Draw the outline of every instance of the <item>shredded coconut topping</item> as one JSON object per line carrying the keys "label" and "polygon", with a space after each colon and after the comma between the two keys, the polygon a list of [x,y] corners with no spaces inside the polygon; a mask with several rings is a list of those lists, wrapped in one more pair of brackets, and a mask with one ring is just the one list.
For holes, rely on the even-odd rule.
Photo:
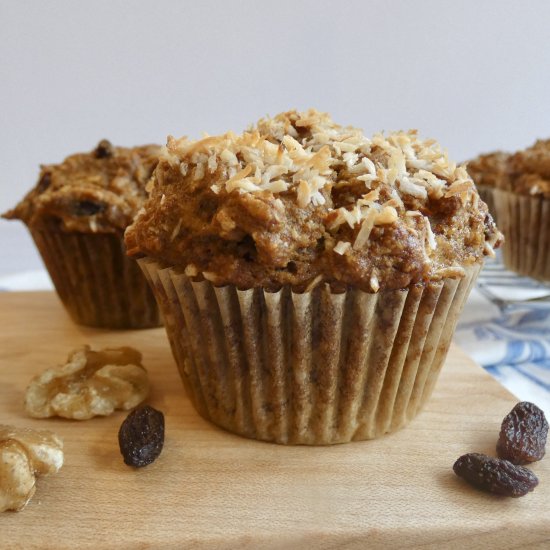
{"label": "shredded coconut topping", "polygon": [[[465,270],[455,266],[477,262],[500,243],[501,235],[478,201],[478,194],[464,166],[457,166],[435,140],[421,140],[414,129],[366,137],[359,128],[339,126],[326,114],[313,109],[303,112],[292,111],[262,119],[241,134],[229,133],[196,140],[169,138],[154,177],[155,183],[147,216],[140,217],[125,235],[130,254],[143,253],[164,259],[168,264],[192,263],[198,276],[219,284],[236,284],[241,287],[290,284],[307,289],[317,280],[355,284],[374,292],[387,287],[402,288],[412,282],[431,280],[444,268],[449,276],[461,276]],[[162,199],[163,211],[155,209]]]}
{"label": "shredded coconut topping", "polygon": [[[419,140],[416,131],[397,132],[387,135],[377,134],[370,140],[358,129],[336,125],[327,114],[310,109],[304,113],[298,113],[293,125],[286,113],[272,119],[266,118],[240,135],[230,132],[220,136],[208,136],[198,141],[170,137],[161,154],[161,160],[172,166],[178,166],[182,174],[192,174],[193,181],[198,181],[215,172],[219,172],[219,179],[210,187],[214,193],[226,192],[253,193],[268,191],[276,195],[294,189],[297,204],[302,208],[324,204],[323,189],[360,181],[364,182],[366,193],[384,184],[395,188],[397,202],[407,195],[424,201],[429,197],[460,195],[465,203],[473,193],[472,182],[463,166],[456,166],[434,140]],[[295,128],[307,129],[306,137],[302,139]],[[339,223],[347,222],[350,218],[344,214]],[[347,179],[338,182],[338,177],[343,172]],[[365,214],[360,214],[354,223],[361,222]]]}
{"label": "shredded coconut topping", "polygon": [[347,250],[351,247],[351,243],[343,241],[339,241],[335,246],[333,250],[338,254],[343,255],[345,254]]}

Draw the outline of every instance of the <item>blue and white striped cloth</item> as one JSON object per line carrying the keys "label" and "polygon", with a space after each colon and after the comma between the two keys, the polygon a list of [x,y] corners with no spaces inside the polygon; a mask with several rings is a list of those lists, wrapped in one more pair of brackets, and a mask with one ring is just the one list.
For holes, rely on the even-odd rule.
{"label": "blue and white striped cloth", "polygon": [[[528,278],[523,278],[505,270],[497,258],[488,262],[483,270],[462,314],[454,339],[477,363],[481,365],[510,391],[520,399],[534,402],[545,411],[550,419],[550,287]],[[54,289],[44,269],[0,278],[0,290],[43,290]]]}
{"label": "blue and white striped cloth", "polygon": [[526,277],[520,277],[506,270],[498,258],[486,264],[466,305],[455,334],[455,341],[477,362],[520,399],[535,402],[550,418],[550,287]]}

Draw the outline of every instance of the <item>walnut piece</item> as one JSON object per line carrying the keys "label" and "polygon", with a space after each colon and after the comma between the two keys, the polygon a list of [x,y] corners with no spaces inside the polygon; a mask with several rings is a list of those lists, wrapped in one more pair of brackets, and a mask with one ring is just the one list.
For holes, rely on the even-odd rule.
{"label": "walnut piece", "polygon": [[25,400],[25,407],[28,414],[36,418],[43,418],[55,416],[80,420],[88,419],[98,415],[105,416],[109,415],[116,409],[128,410],[136,406],[148,396],[149,386],[147,372],[141,364],[142,354],[130,347],[113,348],[96,351],[91,350],[89,345],[70,352],[66,365],[48,369],[33,379],[26,391]]}
{"label": "walnut piece", "polygon": [[17,428],[0,424],[0,512],[11,510],[19,511],[24,508],[35,492],[35,476],[56,473],[63,464],[63,444],[60,438],[51,432]]}

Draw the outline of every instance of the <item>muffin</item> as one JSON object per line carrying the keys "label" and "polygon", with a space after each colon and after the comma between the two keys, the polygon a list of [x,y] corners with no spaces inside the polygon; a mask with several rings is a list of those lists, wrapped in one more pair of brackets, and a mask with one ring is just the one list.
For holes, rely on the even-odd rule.
{"label": "muffin", "polygon": [[145,187],[158,161],[160,146],[150,145],[132,148],[113,147],[107,140],[102,140],[92,152],[71,155],[60,164],[42,166],[38,183],[14,209],[4,214],[4,218],[21,220],[26,224],[48,270],[60,299],[74,321],[83,325],[108,328],[143,328],[159,326],[161,322],[155,299],[138,265],[125,254],[123,234],[147,196]]}
{"label": "muffin", "polygon": [[506,267],[520,274],[532,277],[541,281],[550,281],[550,140],[538,140],[534,145],[510,156],[507,162],[507,177],[499,184],[494,196],[498,220],[507,239],[503,247],[503,260]]}
{"label": "muffin", "polygon": [[292,111],[264,120],[240,135],[229,133],[196,141],[169,137],[152,180],[152,193],[126,234],[128,253],[137,257],[155,292],[184,385],[198,413],[219,426],[246,437],[286,444],[329,444],[374,438],[405,425],[420,409],[430,394],[444,360],[458,315],[484,259],[500,242],[501,237],[464,167],[456,167],[434,141],[421,141],[414,130],[366,138],[360,130],[335,124],[328,115],[311,110],[303,113]]}
{"label": "muffin", "polygon": [[496,210],[493,195],[495,188],[505,185],[505,180],[507,176],[507,162],[510,155],[504,152],[498,151],[481,155],[467,163],[467,170],[477,187],[480,197],[487,205],[492,216],[496,219]]}

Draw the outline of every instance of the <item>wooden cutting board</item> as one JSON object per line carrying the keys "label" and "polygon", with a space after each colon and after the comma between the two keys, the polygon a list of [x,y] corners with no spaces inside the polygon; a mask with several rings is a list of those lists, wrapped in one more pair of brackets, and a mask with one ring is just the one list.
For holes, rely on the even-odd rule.
{"label": "wooden cutting board", "polygon": [[[331,548],[550,548],[550,457],[531,467],[540,478],[540,486],[525,498],[509,499],[487,495],[470,487],[452,473],[453,461],[463,453],[474,451],[493,453],[501,420],[517,400],[457,348],[452,348],[433,396],[425,410],[404,430],[379,440],[316,448],[280,446],[251,441],[226,433],[198,417],[184,394],[163,329],[115,332],[83,328],[72,324],[53,293],[0,293],[0,422],[56,431],[65,441],[65,464],[57,475],[38,479],[36,495],[23,512],[0,514],[0,546],[11,548],[49,547],[62,548],[313,548],[320,550]],[[149,403],[166,414],[166,438],[164,451],[155,463],[139,471],[125,466],[119,452],[116,433],[126,413],[80,422],[57,419],[39,420],[27,418],[22,406],[23,392],[32,375],[64,361],[69,351],[85,342],[95,347],[130,345],[141,350],[153,384]]]}

